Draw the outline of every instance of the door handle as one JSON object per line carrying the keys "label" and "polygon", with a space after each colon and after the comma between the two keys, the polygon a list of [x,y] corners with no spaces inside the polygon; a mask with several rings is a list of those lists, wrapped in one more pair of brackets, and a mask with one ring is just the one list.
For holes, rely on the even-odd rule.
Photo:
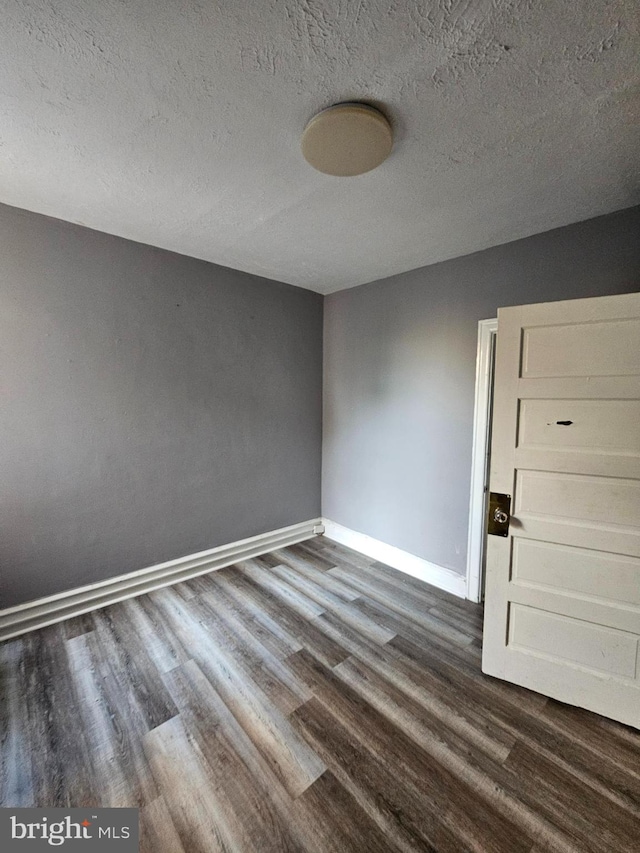
{"label": "door handle", "polygon": [[508,536],[509,530],[511,496],[504,494],[491,492],[489,496],[489,507],[488,516],[487,533],[491,535],[495,535],[504,537]]}

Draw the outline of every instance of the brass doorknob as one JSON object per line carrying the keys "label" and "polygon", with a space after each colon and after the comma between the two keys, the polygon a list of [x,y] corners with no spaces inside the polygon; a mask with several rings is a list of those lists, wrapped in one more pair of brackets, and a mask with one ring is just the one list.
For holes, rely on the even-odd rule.
{"label": "brass doorknob", "polygon": [[489,506],[487,516],[487,534],[505,537],[509,536],[509,527],[511,503],[511,496],[506,494],[490,492],[489,497]]}

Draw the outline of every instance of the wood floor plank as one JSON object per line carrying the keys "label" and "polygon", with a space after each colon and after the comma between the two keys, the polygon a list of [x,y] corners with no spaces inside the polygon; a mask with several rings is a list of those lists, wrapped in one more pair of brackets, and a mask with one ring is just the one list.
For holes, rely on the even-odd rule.
{"label": "wood floor plank", "polygon": [[216,787],[201,751],[185,728],[182,720],[178,715],[145,735],[144,748],[158,785],[168,809],[174,826],[185,849],[191,853],[225,853],[230,850],[251,850],[250,840],[233,814],[227,813],[227,800],[224,790]]}
{"label": "wood floor plank", "polygon": [[120,690],[119,705],[128,707],[131,719],[142,720],[146,730],[151,730],[176,715],[177,711],[169,696],[162,689],[158,681],[157,674],[145,647],[139,642],[138,635],[128,619],[127,610],[120,603],[92,614],[93,633],[88,641],[92,650],[93,660],[105,678],[111,677]]}
{"label": "wood floor plank", "polygon": [[182,597],[186,602],[193,598],[195,593],[188,582],[183,581],[175,584],[172,587],[176,593]]}
{"label": "wood floor plank", "polygon": [[141,745],[141,737],[149,728],[140,722],[140,716],[131,710],[127,695],[110,672],[100,671],[96,635],[92,632],[67,640],[69,660],[79,706],[79,715],[91,757],[94,777],[99,787],[101,802],[104,806],[115,808],[129,806],[141,807],[157,798],[158,793]]}
{"label": "wood floor plank", "polygon": [[247,583],[245,579],[232,569],[219,571],[206,576],[207,589],[214,589],[221,603],[221,607],[234,613],[263,643],[276,657],[283,659],[304,647],[299,638],[282,624],[282,620],[274,617],[266,610],[263,602],[255,597],[256,587]]}
{"label": "wood floor plank", "polygon": [[294,637],[302,646],[310,649],[315,656],[332,666],[344,659],[349,654],[341,646],[329,638],[314,625],[312,621],[301,616],[297,610],[291,607],[285,599],[279,597],[276,592],[267,589],[241,573],[237,573],[233,580],[233,584],[240,588],[244,594],[274,622],[278,623],[287,633],[290,637]]}
{"label": "wood floor plank", "polygon": [[122,602],[122,607],[126,618],[156,669],[160,673],[166,672],[190,659],[189,650],[182,647],[165,623],[161,613],[155,608],[149,596],[143,596]]}
{"label": "wood floor plank", "polygon": [[456,596],[451,593],[428,584],[424,584],[421,580],[410,575],[398,571],[392,567],[380,561],[374,561],[370,567],[371,573],[378,579],[384,579],[388,582],[406,589],[412,589],[419,595],[428,595],[466,611],[471,612],[479,606],[468,600]]}
{"label": "wood floor plank", "polygon": [[508,734],[497,729],[493,731],[494,739],[503,748],[488,747],[470,734],[467,726],[451,726],[444,715],[430,713],[423,703],[381,675],[373,668],[357,657],[351,657],[333,669],[334,675],[376,711],[386,717],[419,746],[434,740],[440,742],[455,754],[467,760],[490,767],[484,760],[485,755],[492,763],[503,764],[516,744],[516,739]]}
{"label": "wood floor plank", "polygon": [[511,752],[505,763],[505,768],[514,772],[518,777],[536,780],[529,802],[538,812],[574,838],[578,849],[591,853],[599,853],[603,850],[621,851],[634,849],[640,839],[638,832],[638,818],[626,809],[596,793],[569,772],[547,757],[531,749],[526,744],[518,743]]}
{"label": "wood floor plank", "polygon": [[232,613],[221,609],[216,593],[209,590],[203,590],[198,596],[191,609],[205,622],[211,639],[245,670],[256,683],[286,716],[310,698],[304,684],[299,681],[282,662],[282,660],[271,653],[256,635],[251,633]]}
{"label": "wood floor plank", "polygon": [[401,780],[387,774],[384,763],[366,753],[331,715],[318,700],[314,699],[295,712],[292,719],[302,733],[326,761],[331,762],[331,771],[364,811],[377,825],[393,845],[403,851],[426,851],[430,853],[457,853],[461,847],[425,806],[423,796],[417,792],[407,791]]}
{"label": "wood floor plank", "polygon": [[282,555],[291,556],[308,566],[320,571],[324,571],[335,566],[335,562],[330,555],[326,555],[315,549],[309,547],[313,540],[307,540],[307,541],[273,552],[275,558],[280,559]]}
{"label": "wood floor plank", "polygon": [[291,545],[283,550],[300,558],[306,561],[308,565],[320,571],[324,571],[331,569],[335,566],[335,562],[330,555],[322,553],[316,549],[310,547],[314,541],[313,539],[308,539],[304,542],[299,542],[295,545]]}
{"label": "wood floor plank", "polygon": [[458,654],[460,660],[472,666],[477,670],[481,662],[481,649],[474,648],[472,638],[466,633],[452,629],[448,626],[444,627],[442,623],[420,617],[419,621],[412,620],[402,615],[378,601],[374,600],[363,595],[353,604],[364,613],[374,618],[391,630],[398,636],[411,640],[420,646],[436,644]]}
{"label": "wood floor plank", "polygon": [[305,830],[303,840],[305,850],[317,849],[318,853],[389,853],[398,853],[406,848],[392,841],[385,822],[374,820],[358,801],[337,779],[331,771],[327,771],[303,793],[296,803]]}
{"label": "wood floor plank", "polygon": [[608,757],[618,765],[635,776],[640,776],[640,731],[635,730],[581,709],[562,704],[550,699],[545,705],[542,718],[593,752],[596,761],[600,762],[603,757]]}
{"label": "wood floor plank", "polygon": [[253,650],[254,656],[260,657],[264,656],[279,662],[283,661],[288,655],[302,647],[296,639],[283,633],[274,622],[268,630],[263,620],[258,620],[246,606],[246,599],[240,605],[237,600],[243,596],[232,595],[224,585],[223,579],[215,577],[224,573],[216,572],[211,575],[193,579],[198,583],[193,585],[194,596],[207,607],[211,617],[223,619],[226,630],[246,647]]}
{"label": "wood floor plank", "polygon": [[375,562],[375,560],[363,554],[333,541],[322,536],[306,541],[305,546],[326,556],[327,559],[333,559],[338,565],[343,564],[366,569]]}
{"label": "wood floor plank", "polygon": [[483,618],[480,613],[471,615],[466,612],[458,610],[445,603],[441,603],[430,609],[429,613],[440,621],[450,625],[455,628],[461,630],[478,640],[482,638],[483,628]]}
{"label": "wood floor plank", "polygon": [[94,626],[93,624],[92,613],[87,613],[65,620],[62,624],[62,626],[64,633],[66,639],[70,639],[88,632],[92,631]]}
{"label": "wood floor plank", "polygon": [[22,638],[0,644],[0,807],[19,807],[26,803],[32,802],[34,798],[30,756],[29,731],[24,721],[28,718],[28,710],[22,685],[26,679],[24,649],[26,640]]}
{"label": "wood floor plank", "polygon": [[428,630],[432,633],[463,646],[468,645],[474,638],[466,632],[454,627],[433,615],[430,610],[422,607],[413,599],[409,593],[400,592],[382,585],[373,587],[370,582],[358,577],[354,573],[343,568],[330,569],[329,574],[358,590],[362,596],[371,600],[388,611],[392,611],[396,616]]}
{"label": "wood floor plank", "polygon": [[300,556],[291,553],[290,549],[281,549],[258,559],[269,567],[287,566],[298,575],[328,591],[345,601],[352,601],[359,597],[360,593],[329,574],[329,570],[336,567],[330,564],[324,569],[317,568],[311,559],[304,556]]}
{"label": "wood floor plank", "polygon": [[177,832],[164,798],[160,796],[141,810],[139,815],[140,837],[140,846],[139,853],[187,853]]}
{"label": "wood floor plank", "polygon": [[70,669],[64,630],[62,623],[26,635],[24,639],[24,670],[26,677],[23,687],[27,711],[26,722],[31,760],[33,791],[33,803],[24,803],[23,806],[82,807],[100,804],[102,794],[94,767],[96,758],[89,749],[89,734],[78,721],[79,696]]}
{"label": "wood floor plank", "polygon": [[395,633],[361,612],[358,608],[353,606],[353,601],[346,602],[327,589],[319,586],[318,582],[302,577],[295,571],[286,566],[275,566],[270,569],[272,575],[279,579],[282,583],[294,588],[309,600],[315,602],[326,612],[333,613],[344,623],[374,642],[383,645],[394,637]]}
{"label": "wood floor plank", "polygon": [[255,560],[249,560],[237,564],[237,569],[259,586],[283,601],[288,606],[304,619],[312,619],[324,612],[324,608],[301,594],[295,589],[286,584],[282,584],[267,570]]}
{"label": "wood floor plank", "polygon": [[[242,760],[234,745],[233,732],[228,725],[224,725],[226,715],[214,712],[219,703],[212,685],[193,661],[164,675],[164,679],[181,710],[181,719],[192,740],[196,743],[207,766],[207,773],[217,794],[217,822],[226,822],[226,837],[238,837],[237,825],[241,825],[253,848],[269,853],[288,853],[296,850],[296,842],[281,809],[267,799],[260,775],[254,775]],[[240,745],[240,752],[247,750]]]}
{"label": "wood floor plank", "polygon": [[395,648],[409,661],[429,672],[437,668],[437,662],[448,664],[454,672],[463,674],[467,677],[459,680],[456,674],[450,682],[454,685],[464,685],[466,690],[470,680],[475,684],[480,683],[496,697],[501,697],[519,707],[538,713],[544,708],[548,700],[541,695],[504,681],[485,676],[480,669],[480,660],[469,654],[469,647],[460,648],[456,645],[448,644],[434,634],[428,642],[420,631],[413,634],[399,630],[397,636],[388,644],[390,648]]}
{"label": "wood floor plank", "polygon": [[[363,568],[340,565],[336,568],[343,568],[351,574],[378,590],[384,590],[395,596],[407,596],[410,604],[418,610],[425,611],[442,604],[448,604],[447,599],[443,599],[443,592],[419,581],[411,576],[394,570],[387,572],[388,567],[378,562],[373,562]],[[461,601],[459,598],[453,601]]]}
{"label": "wood floor plank", "polygon": [[384,563],[367,558],[359,561],[354,556],[354,552],[337,543],[331,543],[332,552],[338,564],[337,568],[343,568],[370,583],[373,588],[409,594],[424,611],[435,607],[451,609],[455,613],[464,617],[477,617],[482,608],[471,602],[425,583],[412,576],[396,570]]}

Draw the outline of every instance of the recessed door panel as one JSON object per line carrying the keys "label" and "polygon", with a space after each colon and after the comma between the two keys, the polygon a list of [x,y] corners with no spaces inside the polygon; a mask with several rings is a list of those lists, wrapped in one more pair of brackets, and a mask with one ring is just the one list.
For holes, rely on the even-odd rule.
{"label": "recessed door panel", "polygon": [[588,522],[598,525],[640,526],[640,481],[553,472],[524,470],[517,472],[515,514],[524,517],[528,514],[549,518],[554,521]]}
{"label": "recessed door panel", "polygon": [[640,457],[640,400],[556,400],[526,399],[521,401],[518,435],[518,447],[524,449],[539,448],[607,454],[615,454]]}
{"label": "recessed door panel", "polygon": [[511,604],[509,644],[523,651],[547,655],[559,661],[630,679],[635,679],[638,643],[638,637],[632,634],[518,604]]}
{"label": "recessed door panel", "polygon": [[512,578],[513,582],[566,593],[573,593],[602,601],[632,605],[640,607],[640,559],[606,552],[520,538],[515,538],[513,544]]}
{"label": "recessed door panel", "polygon": [[523,329],[522,376],[534,378],[637,375],[640,371],[640,351],[637,343],[640,338],[640,319],[631,318],[596,322],[590,321],[544,326]]}

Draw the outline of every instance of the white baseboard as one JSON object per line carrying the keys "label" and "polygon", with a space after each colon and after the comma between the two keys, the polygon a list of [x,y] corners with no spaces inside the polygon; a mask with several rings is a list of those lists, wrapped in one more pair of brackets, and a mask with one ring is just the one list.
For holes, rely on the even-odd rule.
{"label": "white baseboard", "polygon": [[466,578],[450,569],[435,564],[364,534],[350,529],[325,518],[322,522],[325,528],[324,535],[330,539],[425,582],[462,598],[466,598]]}
{"label": "white baseboard", "polygon": [[0,641],[9,639],[30,631],[133,597],[234,564],[239,561],[248,559],[311,538],[322,529],[321,518],[311,520],[227,544],[86,586],[0,610]]}

